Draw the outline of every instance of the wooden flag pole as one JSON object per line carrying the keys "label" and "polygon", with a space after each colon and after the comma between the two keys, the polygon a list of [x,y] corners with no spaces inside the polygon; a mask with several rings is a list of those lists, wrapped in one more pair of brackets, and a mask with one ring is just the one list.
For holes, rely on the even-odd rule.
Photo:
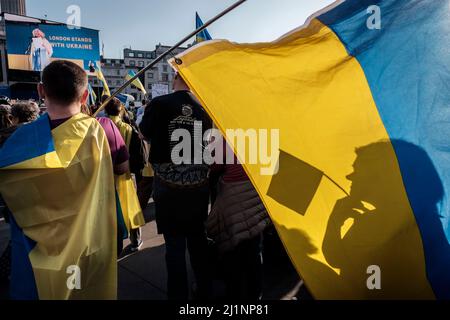
{"label": "wooden flag pole", "polygon": [[247,1],[248,0],[240,0],[234,4],[213,18],[207,22],[201,27],[191,33],[185,37],[169,49],[159,56],[153,61],[148,65],[141,70],[133,77],[127,81],[119,88],[106,100],[102,104],[93,116],[95,117],[104,109],[107,104],[129,86],[134,80],[138,78],[147,71],[161,61],[168,55],[187,41],[210,26],[212,24]]}

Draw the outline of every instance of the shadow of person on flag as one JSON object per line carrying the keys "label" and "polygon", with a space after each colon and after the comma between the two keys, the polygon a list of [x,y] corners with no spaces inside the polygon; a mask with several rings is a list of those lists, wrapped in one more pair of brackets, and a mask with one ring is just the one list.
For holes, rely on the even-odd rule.
{"label": "shadow of person on flag", "polygon": [[[310,276],[306,279],[302,279],[305,283],[306,288],[304,288],[298,293],[298,297],[301,300],[306,300],[314,299],[313,296],[326,296],[327,286],[339,283],[340,279],[338,274],[328,266],[314,257],[320,251],[312,242],[307,233],[296,228],[289,228],[283,225],[277,227],[279,234],[283,234],[296,239],[296,246],[291,249],[290,256],[295,256],[299,262],[300,268],[296,268],[301,278],[305,273]],[[342,287],[336,290],[341,291],[341,297],[345,297],[347,295]]]}
{"label": "shadow of person on flag", "polygon": [[[341,280],[352,286],[356,290],[363,293],[369,298],[415,299],[425,297],[431,288],[437,298],[450,298],[450,277],[448,273],[450,266],[450,248],[438,210],[444,196],[444,189],[439,175],[428,154],[421,148],[408,142],[397,140],[378,142],[356,150],[357,158],[353,165],[354,172],[347,177],[352,183],[350,195],[337,202],[330,217],[322,249],[328,264],[339,269]],[[372,290],[367,286],[368,269],[372,265],[379,266],[381,271],[381,290]],[[403,161],[397,161],[401,154]]]}

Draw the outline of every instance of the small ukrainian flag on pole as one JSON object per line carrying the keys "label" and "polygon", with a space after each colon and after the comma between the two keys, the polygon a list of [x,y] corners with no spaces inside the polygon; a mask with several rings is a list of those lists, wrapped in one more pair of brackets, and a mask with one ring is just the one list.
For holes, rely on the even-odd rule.
{"label": "small ukrainian flag on pole", "polygon": [[[140,80],[141,79],[137,78],[131,83],[136,87],[146,95],[147,95],[147,92],[144,86]],[[136,75],[136,73],[132,70],[130,70],[126,76],[125,78],[127,81],[135,77]]]}
{"label": "small ukrainian flag on pole", "polygon": [[[196,36],[196,43],[200,43],[200,42],[212,40],[212,38],[207,29],[205,29]],[[196,11],[196,29],[197,29],[203,26],[204,24],[198,13]]]}
{"label": "small ukrainian flag on pole", "polygon": [[103,86],[103,91],[102,95],[105,96],[111,96],[111,93],[106,79],[103,74],[99,65],[97,65],[95,70],[97,71],[95,73],[97,78],[102,82]]}

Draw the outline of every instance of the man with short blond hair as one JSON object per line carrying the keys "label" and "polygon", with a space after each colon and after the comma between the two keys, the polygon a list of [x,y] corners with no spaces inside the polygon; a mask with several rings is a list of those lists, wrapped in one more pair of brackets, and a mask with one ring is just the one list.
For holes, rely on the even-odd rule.
{"label": "man with short blond hair", "polygon": [[[54,61],[45,68],[42,75],[42,82],[38,86],[39,95],[45,102],[48,112],[35,121],[20,127],[6,142],[0,150],[0,192],[11,211],[12,251],[11,298],[19,300],[116,299],[117,295],[116,239],[117,235],[117,214],[114,172],[126,172],[128,168],[128,155],[117,161],[123,141],[112,122],[110,132],[95,119],[81,113],[81,106],[88,100],[87,75],[82,68],[70,61]],[[110,153],[113,146],[116,154]]]}

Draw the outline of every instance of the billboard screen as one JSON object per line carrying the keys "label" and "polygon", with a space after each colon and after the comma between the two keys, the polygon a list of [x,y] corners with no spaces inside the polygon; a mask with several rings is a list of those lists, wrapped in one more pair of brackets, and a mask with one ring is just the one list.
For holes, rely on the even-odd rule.
{"label": "billboard screen", "polygon": [[99,31],[85,28],[76,29],[60,24],[35,23],[11,21],[5,21],[6,27],[8,70],[18,70],[40,72],[53,60],[69,60],[74,62],[88,71],[92,72],[95,64],[100,64]]}

